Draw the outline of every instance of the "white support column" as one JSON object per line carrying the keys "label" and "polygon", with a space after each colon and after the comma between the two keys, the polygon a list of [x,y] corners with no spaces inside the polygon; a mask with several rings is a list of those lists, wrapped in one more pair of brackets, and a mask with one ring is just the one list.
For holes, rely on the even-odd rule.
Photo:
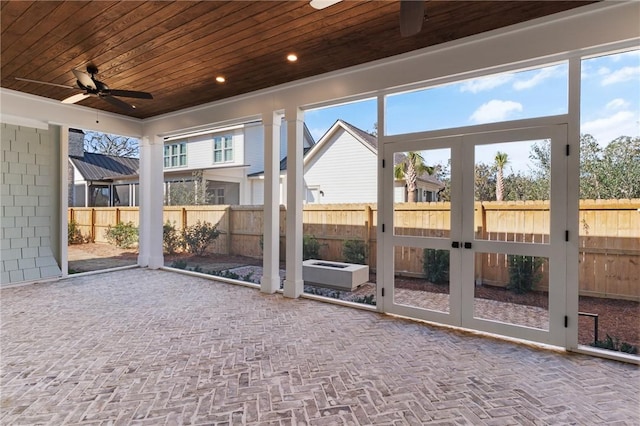
{"label": "white support column", "polygon": [[138,265],[155,269],[161,267],[164,263],[162,242],[163,208],[163,140],[159,137],[150,138],[146,136],[141,139],[140,156],[140,181],[139,188],[140,192],[139,225],[139,248]]}
{"label": "white support column", "polygon": [[287,109],[285,116],[287,121],[287,200],[286,223],[286,279],[284,285],[284,297],[296,298],[303,294],[304,284],[302,273],[303,232],[303,139],[304,113],[298,108]]}
{"label": "white support column", "polygon": [[264,201],[263,212],[264,216],[263,243],[263,275],[261,279],[261,291],[265,293],[273,293],[280,288],[279,265],[279,213],[280,207],[279,202],[280,196],[279,177],[280,124],[282,115],[273,112],[263,114],[262,119],[264,130],[264,164],[265,168],[264,191]]}
{"label": "white support column", "polygon": [[[377,218],[374,222],[378,224],[376,227],[376,296],[376,309],[380,312],[385,312],[385,300],[383,296],[385,284],[385,273],[387,266],[393,270],[393,258],[388,260],[385,258],[387,241],[385,241],[385,234],[382,233],[382,228],[380,224],[385,222],[384,218],[388,203],[393,203],[393,188],[390,194],[385,193],[385,175],[382,165],[385,149],[384,143],[386,130],[385,119],[386,99],[384,95],[379,95],[377,99],[377,138],[378,142],[377,183]],[[389,282],[389,286],[394,286],[393,282]],[[389,166],[393,169],[393,163]],[[385,264],[389,261],[389,265]],[[389,290],[386,294],[390,294]]]}
{"label": "white support column", "polygon": [[[60,209],[60,217],[61,221],[60,226],[60,268],[63,277],[68,276],[68,230],[69,188],[69,151],[68,146],[69,126],[60,126],[60,176],[61,186]],[[73,176],[71,180],[73,183]]]}

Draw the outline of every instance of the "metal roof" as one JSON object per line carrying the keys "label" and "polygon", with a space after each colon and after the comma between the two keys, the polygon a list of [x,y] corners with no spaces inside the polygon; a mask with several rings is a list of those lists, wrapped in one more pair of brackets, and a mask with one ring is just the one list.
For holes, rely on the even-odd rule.
{"label": "metal roof", "polygon": [[69,156],[69,159],[86,181],[97,180],[110,180],[128,177],[137,176],[139,172],[139,158],[122,157],[93,153],[84,152],[84,156]]}

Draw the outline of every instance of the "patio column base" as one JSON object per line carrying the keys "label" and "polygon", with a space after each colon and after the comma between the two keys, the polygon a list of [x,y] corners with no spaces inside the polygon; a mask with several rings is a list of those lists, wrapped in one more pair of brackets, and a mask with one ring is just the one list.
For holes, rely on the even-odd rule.
{"label": "patio column base", "polygon": [[260,291],[264,293],[272,294],[276,292],[280,287],[280,278],[278,275],[269,277],[267,276],[262,276],[260,280]]}
{"label": "patio column base", "polygon": [[293,281],[285,279],[284,286],[284,296],[290,298],[299,298],[304,291],[304,280],[299,280]]}
{"label": "patio column base", "polygon": [[149,256],[148,268],[153,269],[158,269],[164,266],[164,257],[162,256]]}

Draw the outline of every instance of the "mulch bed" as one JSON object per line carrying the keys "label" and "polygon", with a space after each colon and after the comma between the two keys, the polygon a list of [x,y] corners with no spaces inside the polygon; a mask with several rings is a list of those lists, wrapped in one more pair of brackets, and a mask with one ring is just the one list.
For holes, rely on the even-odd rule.
{"label": "mulch bed", "polygon": [[[634,345],[640,349],[640,303],[632,301],[613,299],[579,296],[579,312],[598,314],[598,340],[606,339],[607,334],[614,339]],[[548,296],[546,292],[531,292],[523,294],[516,294],[503,288],[488,286],[482,286],[475,289],[475,297],[486,299],[544,308],[548,309]],[[395,281],[395,287],[439,293],[448,293],[448,287],[444,285],[435,285],[420,279],[400,278]],[[580,344],[587,345],[594,343],[594,318],[580,316],[578,338]]]}
{"label": "mulch bed", "polygon": [[[632,301],[581,296],[579,300],[579,312],[598,314],[598,340],[604,340],[607,335],[640,348],[640,303]],[[169,266],[176,260],[188,261],[189,267],[200,265],[205,270],[222,268],[226,265],[245,265],[262,266],[262,259],[241,256],[211,255],[200,257],[184,253],[165,255],[165,264]],[[475,289],[476,297],[504,302],[548,308],[548,298],[547,293],[539,292],[531,292],[524,294],[516,294],[503,288],[488,286],[480,286]],[[97,257],[113,257],[134,259],[138,256],[135,250],[124,251],[105,244],[84,244],[79,247],[83,250],[95,253]],[[435,285],[421,279],[400,277],[395,280],[396,287],[401,288],[439,293],[448,293],[448,287],[444,285]],[[579,343],[586,345],[592,344],[594,340],[594,325],[593,318],[580,316],[579,321]],[[375,283],[376,278],[375,274],[371,274],[371,283]],[[285,264],[281,263],[280,267],[284,270]]]}

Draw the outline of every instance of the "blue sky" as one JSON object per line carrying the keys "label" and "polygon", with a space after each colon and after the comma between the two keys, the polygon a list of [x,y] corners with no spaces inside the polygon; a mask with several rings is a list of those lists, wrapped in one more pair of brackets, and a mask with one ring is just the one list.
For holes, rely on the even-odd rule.
{"label": "blue sky", "polygon": [[[398,134],[560,114],[567,113],[567,63],[562,63],[542,68],[512,73],[505,73],[393,96],[387,98],[387,134]],[[603,146],[619,136],[640,136],[640,51],[636,51],[588,59],[582,62],[581,132],[592,134]],[[305,112],[305,122],[317,141],[339,117],[366,132],[373,130],[377,117],[375,98],[339,106]],[[530,142],[489,146],[476,152],[477,160],[491,163],[497,149],[507,153],[510,160],[509,166],[514,170],[527,170]],[[443,156],[433,151],[429,157],[435,162],[445,161]]]}

